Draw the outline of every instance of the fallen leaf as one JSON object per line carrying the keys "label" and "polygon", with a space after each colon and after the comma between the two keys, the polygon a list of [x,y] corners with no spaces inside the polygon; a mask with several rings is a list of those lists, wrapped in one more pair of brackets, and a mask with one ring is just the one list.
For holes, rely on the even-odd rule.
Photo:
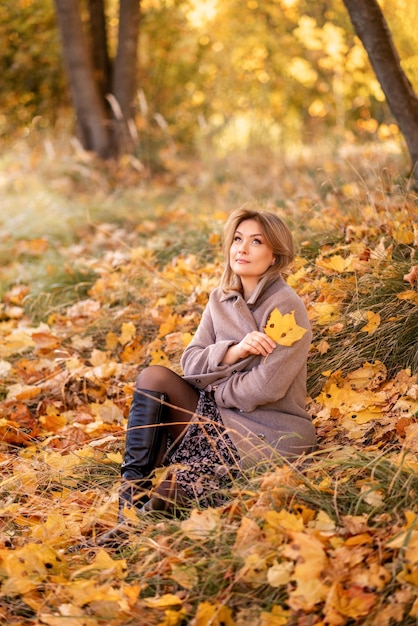
{"label": "fallen leaf", "polygon": [[290,582],[292,573],[294,568],[294,563],[290,561],[284,561],[280,562],[280,563],[276,561],[267,571],[267,581],[269,585],[276,588],[281,586],[286,585]]}
{"label": "fallen leaf", "polygon": [[326,604],[327,609],[333,608],[338,613],[343,616],[356,620],[367,615],[375,605],[378,599],[378,595],[374,592],[366,591],[358,585],[354,585],[344,588],[340,583],[334,583]]}
{"label": "fallen leaf", "polygon": [[290,612],[278,605],[274,605],[271,610],[271,612],[262,611],[260,615],[260,626],[288,626],[291,615],[290,617]]}
{"label": "fallen leaf", "polygon": [[184,563],[174,563],[171,568],[170,578],[183,588],[190,590],[197,586],[199,579],[197,569],[192,565],[188,565]]}
{"label": "fallen leaf", "polygon": [[416,266],[411,267],[409,273],[405,274],[404,277],[403,277],[405,281],[409,282],[412,287],[415,282],[418,282],[418,265],[414,265]]}
{"label": "fallen leaf", "polygon": [[115,579],[121,580],[126,577],[127,569],[127,562],[123,559],[112,559],[110,555],[103,549],[100,549],[95,556],[91,563],[78,569],[72,573],[72,579],[83,578],[87,577],[88,574],[95,576],[99,571],[100,573],[102,581],[105,576],[112,580]]}
{"label": "fallen leaf", "polygon": [[232,617],[232,610],[221,604],[212,604],[206,601],[199,604],[194,621],[194,626],[235,626],[235,623]]}
{"label": "fallen leaf", "polygon": [[145,599],[145,604],[150,608],[167,608],[176,606],[180,606],[182,603],[181,599],[177,596],[170,593],[168,593],[158,597],[151,597]]}
{"label": "fallen leaf", "polygon": [[361,328],[361,332],[366,332],[370,335],[372,335],[380,325],[381,319],[381,317],[379,313],[375,313],[371,311],[367,311],[365,315],[368,321],[366,325]]}
{"label": "fallen leaf", "polygon": [[189,518],[185,520],[181,523],[181,530],[188,536],[197,539],[205,539],[213,535],[220,525],[220,513],[217,509],[209,508],[201,511],[196,509],[193,509]]}
{"label": "fallen leaf", "polygon": [[131,322],[127,323],[123,323],[121,333],[118,339],[118,340],[121,345],[125,345],[130,341],[135,338],[135,337],[137,333],[135,325]]}
{"label": "fallen leaf", "polygon": [[295,560],[295,567],[292,579],[297,580],[310,580],[314,578],[319,579],[327,564],[327,559],[323,544],[313,535],[302,532],[293,532],[291,535],[291,542],[284,549],[283,554],[290,559]]}

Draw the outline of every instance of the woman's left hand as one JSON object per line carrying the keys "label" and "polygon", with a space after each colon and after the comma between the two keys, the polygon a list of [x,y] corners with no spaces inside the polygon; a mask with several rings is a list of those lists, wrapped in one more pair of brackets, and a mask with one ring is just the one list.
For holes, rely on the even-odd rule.
{"label": "woman's left hand", "polygon": [[259,331],[253,331],[246,334],[242,340],[237,344],[231,346],[228,350],[223,360],[223,364],[233,364],[251,355],[259,355],[266,357],[271,354],[276,346],[276,343],[264,333]]}
{"label": "woman's left hand", "polygon": [[266,357],[273,351],[276,346],[274,340],[264,333],[259,331],[252,331],[246,335],[243,339],[237,346],[241,346],[243,354],[242,359],[251,354],[260,355]]}

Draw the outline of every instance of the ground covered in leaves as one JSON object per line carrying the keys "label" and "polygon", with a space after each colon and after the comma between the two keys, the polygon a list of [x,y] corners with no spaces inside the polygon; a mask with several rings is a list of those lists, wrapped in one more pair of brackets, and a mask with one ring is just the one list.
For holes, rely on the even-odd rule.
{"label": "ground covered in leaves", "polygon": [[[262,159],[219,164],[208,172],[203,166],[171,162],[158,178],[142,179],[128,163],[105,172],[84,154],[45,167],[42,157],[22,152],[19,165],[3,156],[1,180],[0,427],[0,622],[9,624],[86,626],[105,625],[212,626],[415,625],[418,619],[418,392],[417,375],[418,295],[413,268],[417,263],[417,195],[387,162],[379,169],[373,152],[354,157],[313,163],[302,156],[290,163]],[[291,467],[281,463],[255,469],[238,478],[219,509],[202,509],[197,505],[177,520],[145,516],[137,521],[137,530],[119,551],[97,548],[93,538],[116,523],[117,489],[127,415],[137,370],[149,363],[165,364],[180,373],[178,359],[195,330],[209,293],[218,282],[222,267],[220,246],[222,225],[229,210],[250,198],[285,217],[296,236],[298,255],[287,279],[304,300],[315,332],[309,362],[309,405],[321,444],[311,458]]]}

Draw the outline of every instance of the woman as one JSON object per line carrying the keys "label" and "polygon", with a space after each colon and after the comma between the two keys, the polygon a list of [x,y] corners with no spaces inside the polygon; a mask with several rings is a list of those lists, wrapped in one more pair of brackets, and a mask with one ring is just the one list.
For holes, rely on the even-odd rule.
{"label": "woman", "polygon": [[[280,218],[272,213],[239,208],[230,215],[224,230],[225,269],[219,286],[212,292],[195,335],[182,357],[183,378],[163,366],[148,366],[138,376],[129,416],[120,495],[120,524],[115,533],[123,530],[123,511],[125,506],[146,509],[166,509],[196,498],[202,504],[216,504],[216,496],[241,466],[245,467],[275,456],[293,459],[313,449],[316,439],[310,416],[306,411],[306,362],[311,339],[311,331],[305,307],[298,296],[282,277],[282,272],[294,258],[294,246],[290,231]],[[303,336],[288,346],[277,344],[264,331],[270,315],[276,308],[283,315],[293,312]],[[149,474],[161,463],[172,468],[171,475],[161,483],[150,499],[146,492],[150,487]],[[103,537],[104,543],[116,535],[112,530]]]}

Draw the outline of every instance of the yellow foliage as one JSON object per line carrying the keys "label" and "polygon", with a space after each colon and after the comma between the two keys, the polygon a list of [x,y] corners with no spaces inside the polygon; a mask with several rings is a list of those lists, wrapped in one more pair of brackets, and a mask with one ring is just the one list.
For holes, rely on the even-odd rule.
{"label": "yellow foliage", "polygon": [[65,576],[67,565],[54,549],[49,546],[40,544],[30,543],[23,547],[13,551],[2,549],[0,552],[0,575],[6,579],[1,588],[0,593],[1,598],[8,595],[13,596],[26,593],[37,588],[40,584],[49,580],[58,583],[65,583]]}
{"label": "yellow foliage", "polygon": [[181,530],[187,535],[196,539],[200,539],[205,540],[216,532],[220,524],[220,511],[211,508],[201,511],[194,509],[192,511],[189,518],[185,520],[181,523]]}
{"label": "yellow foliage", "polygon": [[[324,376],[307,403],[320,439],[318,450],[299,461],[282,460],[239,477],[218,508],[193,507],[182,519],[145,516],[126,506],[123,512],[132,529],[119,551],[97,547],[96,537],[117,522],[119,483],[127,414],[137,372],[150,363],[177,368],[179,356],[192,338],[208,298],[222,273],[220,224],[230,212],[229,198],[238,196],[225,168],[220,187],[212,187],[198,211],[188,211],[210,189],[198,163],[185,164],[174,147],[159,156],[181,176],[170,211],[153,196],[149,208],[157,208],[155,217],[142,217],[137,229],[118,226],[117,237],[104,237],[90,223],[88,232],[79,224],[83,247],[65,248],[67,266],[84,263],[98,275],[86,298],[78,293],[72,306],[51,307],[43,324],[31,326],[33,295],[21,268],[27,255],[32,265],[51,249],[48,238],[9,243],[13,254],[3,254],[2,279],[6,283],[16,263],[17,284],[5,290],[0,305],[1,452],[0,623],[10,623],[33,610],[33,619],[50,626],[143,623],[178,626],[184,623],[240,626],[244,623],[271,626],[310,621],[317,626],[371,623],[385,626],[418,616],[416,597],[418,548],[414,500],[418,445],[418,387],[414,364],[396,373],[373,355],[383,341],[393,346],[402,330],[402,310],[413,320],[418,303],[415,246],[417,240],[416,199],[394,192],[385,196],[380,183],[367,190],[368,178],[349,177],[314,198],[311,172],[303,165],[293,178],[276,161],[274,179],[285,206],[273,209],[293,221],[300,255],[286,280],[305,302],[314,333],[308,366]],[[327,51],[320,64],[297,54],[288,71],[298,83],[309,84],[318,69],[331,72],[334,56],[345,55],[339,31],[297,15],[297,2],[281,0],[265,7],[294,15],[298,36],[306,37],[306,48]],[[290,347],[307,332],[296,324],[294,313],[283,315],[275,308],[264,330],[278,343]],[[240,54],[259,83],[272,79],[265,42],[254,36],[250,52],[243,46]],[[240,176],[249,187],[263,170],[263,185],[268,185],[267,152],[243,166]],[[355,341],[370,348],[360,367],[345,358]],[[314,125],[326,109],[325,100],[316,97],[308,108]],[[323,159],[320,172],[330,179],[339,172],[336,160]],[[386,132],[372,117],[361,122],[363,132]],[[390,284],[390,302],[376,299],[387,280]],[[199,38],[201,45],[220,47],[205,31]],[[141,194],[160,194],[166,173],[150,193],[141,184]],[[168,470],[165,466],[152,477],[154,486],[160,484]],[[357,71],[365,57],[346,58]],[[2,181],[8,188],[17,181],[14,172]],[[255,17],[260,4],[252,0],[247,7]],[[85,161],[86,172],[96,175],[95,164]],[[191,100],[203,90],[187,86]],[[403,498],[413,503],[410,510],[403,511]],[[275,93],[274,106],[282,107],[281,97]],[[187,249],[191,239],[193,254],[175,251]],[[217,230],[206,238],[206,227]]]}
{"label": "yellow foliage", "polygon": [[368,321],[366,325],[361,328],[361,332],[366,332],[370,335],[374,333],[379,326],[381,321],[381,317],[379,313],[375,313],[371,311],[367,311],[365,315]]}
{"label": "yellow foliage", "polygon": [[315,321],[319,326],[324,326],[334,324],[340,320],[341,316],[341,307],[337,304],[330,303],[324,302],[313,302],[308,308],[308,312],[310,319]]}
{"label": "yellow foliage", "polygon": [[168,593],[161,596],[152,598],[148,598],[144,601],[146,605],[151,608],[164,608],[179,606],[182,604],[181,599],[177,596],[173,594]]}
{"label": "yellow foliage", "polygon": [[235,623],[232,617],[232,611],[227,606],[220,604],[212,604],[208,602],[201,602],[197,609],[195,620],[195,626],[206,626],[209,624],[212,626],[235,626]]}

